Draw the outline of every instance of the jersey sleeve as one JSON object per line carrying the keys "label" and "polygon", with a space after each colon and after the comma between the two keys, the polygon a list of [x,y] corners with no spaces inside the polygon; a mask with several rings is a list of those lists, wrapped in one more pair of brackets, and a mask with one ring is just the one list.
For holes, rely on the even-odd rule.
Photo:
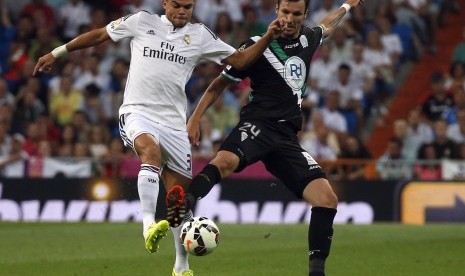
{"label": "jersey sleeve", "polygon": [[235,53],[236,49],[224,42],[219,38],[211,31],[204,25],[202,25],[202,46],[201,59],[204,61],[210,61],[214,62],[218,64],[222,64],[222,61],[226,58]]}
{"label": "jersey sleeve", "polygon": [[[221,74],[222,77],[232,82],[236,82],[237,83],[241,81],[245,78],[248,77],[248,71],[246,70],[238,70],[229,65],[228,65]],[[242,44],[238,50],[239,51],[241,51],[249,47],[255,43],[252,39],[249,39],[249,40]]]}
{"label": "jersey sleeve", "polygon": [[124,38],[131,37],[136,37],[137,28],[140,16],[143,11],[136,14],[131,14],[127,15],[109,23],[106,27],[106,29],[111,39],[116,42]]}
{"label": "jersey sleeve", "polygon": [[319,26],[314,26],[316,27],[311,28],[309,34],[308,32],[307,37],[309,44],[309,46],[314,50],[323,43],[323,27]]}

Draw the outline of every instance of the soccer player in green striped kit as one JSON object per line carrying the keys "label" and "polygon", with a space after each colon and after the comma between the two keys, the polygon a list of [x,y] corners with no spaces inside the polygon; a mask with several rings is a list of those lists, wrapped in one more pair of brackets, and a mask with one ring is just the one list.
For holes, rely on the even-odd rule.
{"label": "soccer player in green striped kit", "polygon": [[[245,70],[238,70],[228,66],[213,82],[203,96],[188,123],[188,132],[191,143],[198,146],[200,137],[199,124],[200,118],[229,84],[240,81],[248,76],[251,80],[252,90],[249,103],[241,109],[239,122],[222,144],[216,156],[193,180],[186,193],[180,186],[174,186],[167,194],[168,220],[173,228],[182,220],[184,215],[195,203],[200,198],[205,197],[214,185],[234,172],[239,172],[249,165],[261,160],[265,165],[267,170],[283,182],[285,186],[297,196],[312,205],[312,213],[308,233],[309,255],[309,275],[316,276],[325,275],[325,261],[329,254],[333,232],[332,227],[338,201],[323,171],[316,161],[300,146],[297,136],[302,124],[301,103],[304,95],[310,64],[313,54],[324,38],[329,36],[349,10],[364,1],[358,0],[348,0],[339,8],[331,12],[314,29],[301,25],[307,15],[309,0],[278,0],[276,7],[277,18],[285,23],[285,29],[279,38],[273,40],[268,48],[256,62]],[[249,39],[240,49],[245,49],[255,44],[261,38],[257,36]]]}

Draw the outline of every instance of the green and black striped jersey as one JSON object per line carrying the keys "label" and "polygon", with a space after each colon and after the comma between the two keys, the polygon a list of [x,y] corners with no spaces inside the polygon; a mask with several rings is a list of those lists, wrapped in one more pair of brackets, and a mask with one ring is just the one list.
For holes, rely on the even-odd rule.
{"label": "green and black striped jersey", "polygon": [[[258,60],[252,65],[248,69],[240,71],[229,66],[220,74],[225,78],[234,82],[238,82],[247,77],[251,78],[251,86],[252,90],[249,103],[243,107],[240,113],[241,120],[256,119],[263,119],[282,122],[286,121],[290,123],[296,130],[300,130],[302,119],[300,106],[306,90],[306,84],[308,77],[311,59],[318,46],[321,44],[323,32],[321,27],[310,28],[303,26],[301,30],[298,38],[294,39],[279,38],[273,41],[268,48]],[[261,37],[253,37],[243,44],[239,50],[246,48],[254,44]]]}

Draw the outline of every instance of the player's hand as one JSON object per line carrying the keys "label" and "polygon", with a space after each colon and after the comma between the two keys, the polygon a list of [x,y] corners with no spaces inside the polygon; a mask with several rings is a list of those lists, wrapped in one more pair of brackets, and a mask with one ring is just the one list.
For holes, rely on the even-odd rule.
{"label": "player's hand", "polygon": [[273,39],[277,39],[281,34],[284,31],[285,27],[284,19],[283,18],[280,20],[276,19],[272,21],[268,27],[267,34],[266,32],[265,36],[269,36]]}
{"label": "player's hand", "polygon": [[367,0],[347,0],[345,3],[349,4],[351,7],[355,7],[364,3]]}
{"label": "player's hand", "polygon": [[200,123],[196,120],[191,117],[188,121],[187,126],[188,137],[191,144],[191,145],[195,146],[199,146],[200,144]]}
{"label": "player's hand", "polygon": [[39,72],[43,72],[47,73],[51,71],[52,66],[56,59],[51,53],[49,53],[39,58],[39,59],[35,67],[33,72],[33,76],[37,76],[35,75]]}

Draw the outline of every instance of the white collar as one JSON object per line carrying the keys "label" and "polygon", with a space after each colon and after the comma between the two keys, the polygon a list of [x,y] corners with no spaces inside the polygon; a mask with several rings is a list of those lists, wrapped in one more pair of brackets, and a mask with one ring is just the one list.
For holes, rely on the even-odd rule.
{"label": "white collar", "polygon": [[162,21],[165,25],[170,27],[170,31],[173,33],[177,32],[185,28],[189,23],[189,21],[184,27],[178,28],[175,29],[171,21],[169,21],[169,19],[165,16],[167,15],[163,15],[160,17]]}
{"label": "white collar", "polygon": [[166,16],[167,15],[162,15],[161,18],[162,22],[170,26],[174,26],[173,25],[168,19]]}

